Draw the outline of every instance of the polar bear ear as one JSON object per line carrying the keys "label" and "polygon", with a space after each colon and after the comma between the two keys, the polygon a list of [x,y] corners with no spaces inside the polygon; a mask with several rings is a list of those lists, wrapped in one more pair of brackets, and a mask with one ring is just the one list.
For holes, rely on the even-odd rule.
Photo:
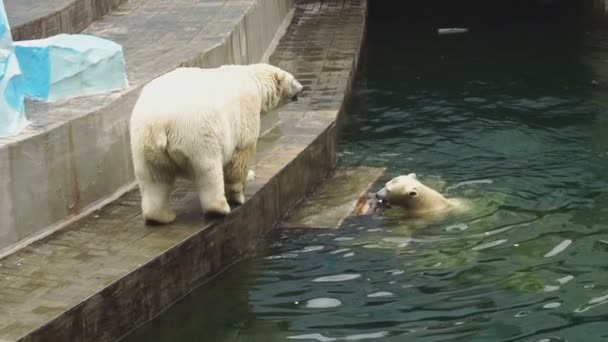
{"label": "polar bear ear", "polygon": [[417,177],[416,173],[411,173],[407,176],[413,179],[417,179]]}

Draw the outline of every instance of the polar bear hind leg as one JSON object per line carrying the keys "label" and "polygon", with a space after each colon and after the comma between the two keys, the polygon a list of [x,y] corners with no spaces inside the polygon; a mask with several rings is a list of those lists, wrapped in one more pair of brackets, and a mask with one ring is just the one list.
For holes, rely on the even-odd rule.
{"label": "polar bear hind leg", "polygon": [[241,149],[236,150],[231,161],[224,167],[224,177],[226,197],[229,203],[241,205],[245,202],[244,190],[247,181],[248,171],[248,163],[251,156],[255,151],[256,147],[256,143]]}
{"label": "polar bear hind leg", "polygon": [[[150,225],[161,224],[168,224],[174,221],[176,217],[175,212],[170,207],[169,200],[175,177],[169,174],[165,174],[162,176],[158,176],[159,173],[154,173],[154,167],[144,162],[147,165],[135,165],[136,176],[142,199],[141,205],[144,219],[146,223]],[[156,177],[152,176],[157,174]]]}
{"label": "polar bear hind leg", "polygon": [[223,216],[230,213],[230,207],[226,199],[224,188],[224,179],[221,158],[210,159],[205,158],[200,160],[192,160],[194,171],[194,178],[198,193],[201,206],[204,213],[213,216]]}

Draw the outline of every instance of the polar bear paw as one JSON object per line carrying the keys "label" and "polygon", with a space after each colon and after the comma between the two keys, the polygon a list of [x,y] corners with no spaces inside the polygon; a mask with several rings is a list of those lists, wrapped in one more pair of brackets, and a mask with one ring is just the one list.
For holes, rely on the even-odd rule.
{"label": "polar bear paw", "polygon": [[146,225],[162,225],[172,223],[176,218],[175,212],[169,210],[165,210],[158,213],[144,213],[144,220]]}
{"label": "polar bear paw", "polygon": [[228,202],[234,204],[238,205],[242,205],[245,201],[245,197],[243,193],[241,192],[233,194],[228,198]]}
{"label": "polar bear paw", "polygon": [[212,216],[225,216],[229,214],[231,210],[229,205],[226,199],[224,198],[222,199],[215,200],[209,202],[204,209],[205,210],[205,214]]}
{"label": "polar bear paw", "polygon": [[253,170],[249,170],[247,174],[246,180],[248,181],[252,181],[255,180],[255,172]]}

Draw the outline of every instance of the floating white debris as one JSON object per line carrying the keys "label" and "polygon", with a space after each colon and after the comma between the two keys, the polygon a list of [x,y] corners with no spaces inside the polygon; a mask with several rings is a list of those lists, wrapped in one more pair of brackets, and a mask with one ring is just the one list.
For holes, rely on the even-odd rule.
{"label": "floating white debris", "polygon": [[384,230],[381,228],[373,228],[371,229],[367,229],[368,232],[380,232]]}
{"label": "floating white debris", "polygon": [[354,252],[350,252],[343,255],[344,258],[352,257],[356,254]]}
{"label": "floating white debris", "polygon": [[347,281],[355,279],[361,277],[361,275],[359,274],[340,274],[338,275],[326,276],[317,278],[312,281],[315,282],[334,282]]}
{"label": "floating white debris", "polygon": [[550,302],[552,303],[548,303],[544,305],[543,304],[543,308],[548,309],[552,309],[557,308],[561,306],[561,303],[557,302]]}
{"label": "floating white debris", "polygon": [[342,304],[339,300],[332,298],[317,298],[309,300],[306,303],[306,307],[309,308],[321,309],[328,308],[332,308],[340,306]]}
{"label": "floating white debris", "polygon": [[572,240],[568,239],[566,239],[561,242],[550,251],[543,256],[546,257],[551,257],[556,255],[564,251],[572,242]]}
{"label": "floating white debris", "polygon": [[378,292],[372,293],[367,295],[367,297],[372,298],[389,297],[395,296],[394,295],[394,294],[390,292],[386,291],[380,291]]}
{"label": "floating white debris", "polygon": [[441,28],[439,29],[438,30],[438,34],[442,35],[453,34],[459,34],[466,33],[468,32],[468,28]]}
{"label": "floating white debris", "polygon": [[498,240],[482,244],[478,245],[473,247],[472,250],[476,251],[491,248],[500,245],[509,240],[505,239],[500,239],[502,240]]}

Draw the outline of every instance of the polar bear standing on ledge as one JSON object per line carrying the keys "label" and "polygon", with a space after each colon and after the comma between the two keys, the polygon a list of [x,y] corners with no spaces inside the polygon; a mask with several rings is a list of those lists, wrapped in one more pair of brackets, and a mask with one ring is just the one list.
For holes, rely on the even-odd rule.
{"label": "polar bear standing on ledge", "polygon": [[459,211],[463,211],[467,209],[466,203],[460,199],[450,198],[446,198],[440,193],[418,181],[415,172],[409,174],[396,177],[386,183],[385,187],[375,194],[378,199],[387,201],[389,205],[399,206],[406,209],[409,215],[417,217],[446,212],[455,209]]}
{"label": "polar bear standing on ledge", "polygon": [[135,175],[141,193],[143,217],[148,224],[166,224],[175,220],[176,215],[169,205],[169,196],[176,177],[183,176],[193,179],[197,189],[203,211],[208,214],[225,215],[231,211],[228,202],[242,204],[245,200],[243,192],[246,183],[248,160],[255,151],[260,129],[260,115],[296,100],[304,88],[290,73],[268,64],[228,65],[212,69],[180,68],[154,79],[143,88],[133,110],[130,122],[131,146]]}

